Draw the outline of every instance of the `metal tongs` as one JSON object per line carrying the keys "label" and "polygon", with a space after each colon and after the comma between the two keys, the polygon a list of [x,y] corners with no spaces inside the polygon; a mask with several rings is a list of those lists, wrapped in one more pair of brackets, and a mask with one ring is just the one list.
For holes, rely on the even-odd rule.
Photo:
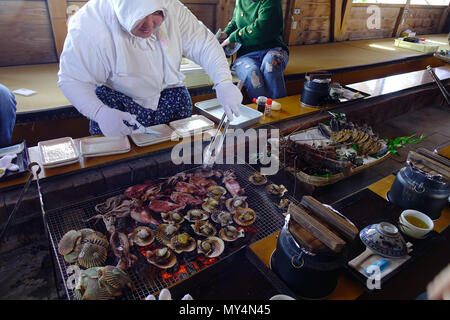
{"label": "metal tongs", "polygon": [[[217,129],[214,135],[211,139],[210,143],[205,150],[204,154],[203,165],[204,168],[212,167],[216,159],[217,155],[222,151],[224,139],[230,123],[230,121],[225,113],[224,113],[219,124]],[[219,134],[223,127],[223,133],[219,136]]]}
{"label": "metal tongs", "polygon": [[430,73],[433,80],[435,81],[448,105],[450,105],[450,95],[443,84],[442,83],[433,70],[429,64],[426,68],[429,72]]}

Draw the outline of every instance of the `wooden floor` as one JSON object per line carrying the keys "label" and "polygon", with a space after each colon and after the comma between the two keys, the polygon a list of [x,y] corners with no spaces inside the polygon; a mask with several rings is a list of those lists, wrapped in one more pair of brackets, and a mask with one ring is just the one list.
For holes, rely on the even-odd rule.
{"label": "wooden floor", "polygon": [[[404,63],[406,61],[411,61],[430,56],[416,51],[395,47],[393,38],[381,39],[361,40],[321,44],[296,46],[290,47],[290,59],[285,72],[287,79],[309,72],[317,70],[334,70],[368,68],[382,64]],[[15,95],[18,102],[18,113],[31,112],[69,106],[69,102],[56,85],[57,81],[58,64],[42,64],[38,65],[17,66],[0,68],[0,82],[12,90],[23,88],[32,89],[38,93],[29,97]],[[207,75],[203,73],[187,74],[186,81],[188,88],[196,88],[204,86],[211,86],[211,81]],[[422,36],[439,44],[441,49],[450,49],[446,34]],[[362,81],[367,79],[356,80]]]}

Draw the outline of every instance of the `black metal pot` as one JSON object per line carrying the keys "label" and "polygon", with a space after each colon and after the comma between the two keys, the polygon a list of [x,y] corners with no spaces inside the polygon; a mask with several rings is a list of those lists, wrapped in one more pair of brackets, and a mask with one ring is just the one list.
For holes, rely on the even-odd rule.
{"label": "black metal pot", "polygon": [[343,258],[339,255],[332,253],[328,254],[320,253],[312,253],[305,250],[298,246],[297,242],[288,230],[288,221],[279,234],[276,248],[271,258],[271,268],[286,284],[294,293],[301,297],[312,299],[318,299],[323,298],[329,295],[333,292],[337,285],[340,267],[343,265]]}
{"label": "black metal pot", "polygon": [[329,81],[317,82],[309,80],[305,81],[302,93],[300,100],[302,104],[312,107],[316,107],[325,105],[329,98]]}
{"label": "black metal pot", "polygon": [[431,176],[416,168],[410,165],[400,169],[388,194],[389,201],[397,205],[403,209],[412,209],[420,211],[427,215],[433,220],[437,220],[441,215],[442,210],[447,203],[450,195],[450,184],[444,182],[443,180],[436,177],[431,178]]}

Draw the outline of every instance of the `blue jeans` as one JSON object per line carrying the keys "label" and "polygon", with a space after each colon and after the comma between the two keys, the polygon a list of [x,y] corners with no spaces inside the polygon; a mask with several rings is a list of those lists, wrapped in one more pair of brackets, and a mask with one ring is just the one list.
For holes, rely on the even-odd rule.
{"label": "blue jeans", "polygon": [[16,116],[16,102],[14,94],[10,90],[4,86],[0,84],[0,147],[5,146],[11,144],[11,140],[13,129],[15,124]]}
{"label": "blue jeans", "polygon": [[280,47],[257,51],[246,54],[240,57],[234,62],[233,66],[239,79],[243,82],[248,94],[251,99],[256,98],[259,96],[265,96],[269,98],[275,99],[287,96],[283,73],[287,65],[289,58],[288,53]]}

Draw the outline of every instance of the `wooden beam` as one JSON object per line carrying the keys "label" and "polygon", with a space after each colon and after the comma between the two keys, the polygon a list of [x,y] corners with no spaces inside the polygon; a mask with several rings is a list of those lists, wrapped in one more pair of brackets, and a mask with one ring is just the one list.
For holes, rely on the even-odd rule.
{"label": "wooden beam", "polygon": [[351,12],[352,4],[352,0],[344,0],[345,2],[343,5],[343,10],[341,16],[342,14],[342,19],[338,41],[343,41],[345,37],[345,35],[347,28],[347,23],[349,19]]}
{"label": "wooden beam", "polygon": [[66,14],[67,8],[67,2],[63,0],[47,0],[47,5],[51,22],[53,34],[58,60],[60,56],[63,48],[65,39],[67,35],[67,26],[66,22],[67,18]]}
{"label": "wooden beam", "polygon": [[443,30],[444,27],[446,22],[448,21],[449,17],[450,7],[450,3],[445,10],[443,12],[441,16],[440,21],[435,32],[438,33],[446,33],[450,30]]}
{"label": "wooden beam", "polygon": [[289,44],[290,35],[291,33],[293,9],[294,4],[295,0],[287,0],[286,10],[284,20],[284,24],[283,41],[287,44]]}
{"label": "wooden beam", "polygon": [[340,37],[342,18],[343,0],[333,0],[332,2],[332,6],[331,10],[332,10],[331,14],[331,18],[333,19],[331,26],[332,26],[332,31],[331,35],[332,37],[332,41],[338,41]]}
{"label": "wooden beam", "polygon": [[400,8],[396,23],[395,23],[392,35],[392,37],[399,37],[402,31],[402,29],[404,25],[405,17],[410,7],[410,0],[407,0],[406,4],[402,7]]}

